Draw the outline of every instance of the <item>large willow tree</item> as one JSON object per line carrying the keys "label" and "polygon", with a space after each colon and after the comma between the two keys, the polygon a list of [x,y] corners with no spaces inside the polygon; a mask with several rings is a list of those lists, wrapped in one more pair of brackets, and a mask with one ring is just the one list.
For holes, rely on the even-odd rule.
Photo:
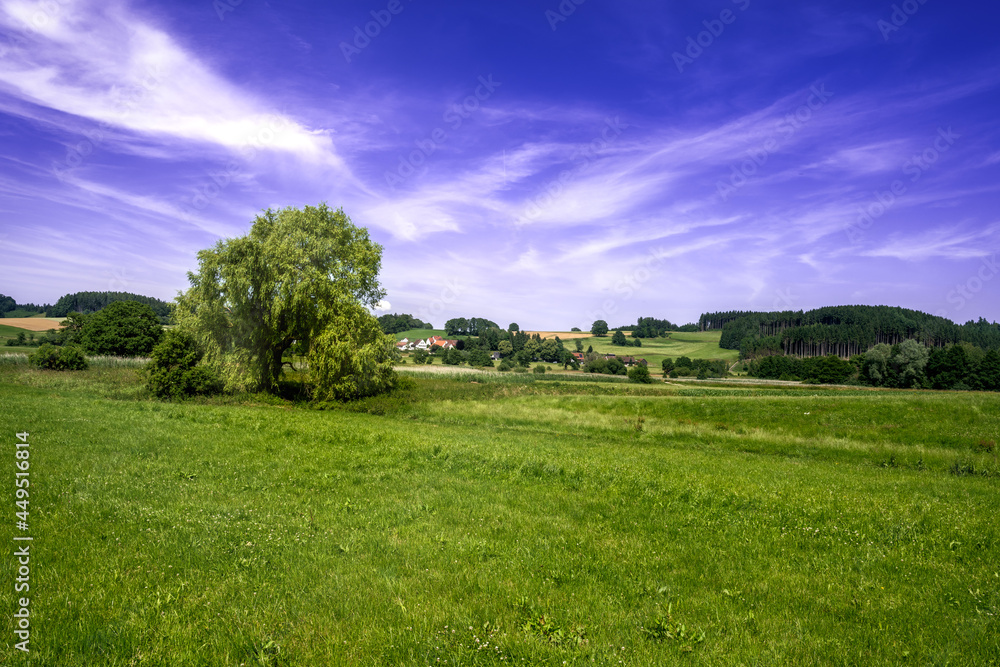
{"label": "large willow tree", "polygon": [[333,210],[323,203],[317,207],[270,209],[257,216],[247,236],[219,241],[214,247],[198,252],[199,271],[187,274],[192,286],[177,298],[177,325],[195,336],[205,350],[204,361],[216,370],[230,391],[275,391],[283,369],[283,355],[298,341],[308,350],[310,385],[317,400],[345,400],[378,393],[390,389],[396,379],[392,366],[393,337],[385,336],[366,307],[374,306],[385,294],[378,282],[382,247],[370,240],[366,229],[356,227],[341,209]]}

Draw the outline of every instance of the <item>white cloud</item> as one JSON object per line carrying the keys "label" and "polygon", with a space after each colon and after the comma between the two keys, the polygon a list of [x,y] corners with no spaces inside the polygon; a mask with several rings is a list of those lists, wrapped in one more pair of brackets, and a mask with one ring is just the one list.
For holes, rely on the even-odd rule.
{"label": "white cloud", "polygon": [[0,82],[17,97],[41,106],[133,132],[218,145],[231,149],[286,151],[313,162],[342,166],[327,133],[306,128],[268,103],[230,84],[161,30],[131,13],[122,5],[69,0],[32,3],[21,0],[9,0],[0,5],[0,24],[17,34],[19,42],[0,63]]}

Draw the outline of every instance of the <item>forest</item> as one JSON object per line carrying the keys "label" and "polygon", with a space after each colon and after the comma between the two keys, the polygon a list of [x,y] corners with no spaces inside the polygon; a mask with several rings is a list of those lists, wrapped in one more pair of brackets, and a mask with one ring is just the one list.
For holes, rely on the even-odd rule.
{"label": "forest", "polygon": [[931,348],[940,348],[959,343],[970,343],[984,350],[1000,349],[1000,324],[988,322],[983,318],[960,325],[945,318],[903,308],[883,306],[835,306],[806,311],[756,312],[750,311],[733,311],[702,314],[699,323],[701,331],[722,330],[720,348],[739,350],[744,359],[773,355],[786,355],[800,357],[835,355],[845,357],[864,353],[879,344],[896,345],[908,340],[915,340]]}

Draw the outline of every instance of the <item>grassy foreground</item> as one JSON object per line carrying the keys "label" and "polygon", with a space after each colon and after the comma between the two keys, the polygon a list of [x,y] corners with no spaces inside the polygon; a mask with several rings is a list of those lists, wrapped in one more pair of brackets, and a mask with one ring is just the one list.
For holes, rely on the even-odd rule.
{"label": "grassy foreground", "polygon": [[0,568],[6,619],[0,663],[40,665],[671,665],[816,665],[903,664],[997,665],[1000,660],[1000,471],[989,448],[1000,432],[1000,395],[988,394],[588,383],[506,376],[414,377],[408,390],[331,411],[313,411],[274,399],[224,399],[175,405],[145,399],[135,369],[108,367],[73,374],[0,367],[0,426],[8,444],[4,489],[13,534],[14,432],[31,432],[31,654],[13,650],[14,561],[7,550]]}

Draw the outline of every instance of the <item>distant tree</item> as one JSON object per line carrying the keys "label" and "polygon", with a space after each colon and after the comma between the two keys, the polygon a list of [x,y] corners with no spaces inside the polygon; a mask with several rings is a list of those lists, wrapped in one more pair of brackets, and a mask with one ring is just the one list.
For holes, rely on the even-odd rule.
{"label": "distant tree", "polygon": [[681,356],[677,358],[675,365],[676,368],[686,367],[688,368],[692,367],[693,363],[689,357],[685,356]]}
{"label": "distant tree", "polygon": [[561,343],[557,340],[546,340],[541,343],[538,353],[542,360],[551,363],[557,362],[561,359],[564,349]]}
{"label": "distant tree", "polygon": [[538,374],[544,374],[547,370],[545,366],[541,364],[537,364],[533,369],[533,373]]}
{"label": "distant tree", "polygon": [[108,355],[126,357],[147,356],[163,336],[163,329],[157,316],[149,305],[133,301],[116,301],[89,317],[86,321],[81,333],[81,341],[87,352],[93,355]]}
{"label": "distant tree", "polygon": [[582,330],[578,327],[572,327],[571,330],[571,332],[579,332]]}
{"label": "distant tree", "polygon": [[17,309],[17,304],[15,300],[11,297],[1,294],[0,295],[0,314],[15,310]]}
{"label": "distant tree", "polygon": [[507,329],[510,332],[515,332],[520,330],[519,325],[516,323],[510,323]]}
{"label": "distant tree", "polygon": [[1000,353],[996,350],[990,350],[983,357],[973,374],[973,383],[972,385],[975,389],[987,391],[1000,391]]}
{"label": "distant tree", "polygon": [[533,339],[529,339],[525,344],[523,348],[523,352],[525,352],[530,360],[534,360],[538,354],[541,347],[540,343]]}
{"label": "distant tree", "polygon": [[651,376],[647,366],[642,364],[637,364],[628,370],[627,374],[630,380],[634,382],[647,384],[655,382]]}
{"label": "distant tree", "polygon": [[674,362],[672,358],[666,358],[662,360],[661,365],[662,371],[665,375],[670,373],[674,367]]}
{"label": "distant tree", "polygon": [[813,357],[803,361],[803,371],[806,379],[826,384],[832,384],[841,383],[849,379],[855,371],[854,366],[849,362],[842,359],[834,354],[823,357]]}
{"label": "distant tree", "polygon": [[617,329],[614,333],[611,340],[612,345],[621,346],[627,346],[629,343],[621,329]]}
{"label": "distant tree", "polygon": [[491,361],[490,356],[486,350],[479,348],[469,351],[468,361],[470,366],[477,367],[483,367],[487,365],[487,362]]}
{"label": "distant tree", "polygon": [[429,360],[429,356],[426,350],[418,349],[413,354],[413,363],[420,365],[427,363]]}
{"label": "distant tree", "polygon": [[593,323],[591,330],[591,333],[596,336],[602,337],[607,335],[608,331],[608,326],[606,321],[602,320],[598,320]]}
{"label": "distant tree", "polygon": [[588,345],[588,347],[586,353],[589,354],[593,353],[593,349],[592,345]]}
{"label": "distant tree", "polygon": [[417,329],[434,329],[433,325],[427,322],[424,322],[408,314],[385,314],[378,318],[379,325],[385,334],[394,334]]}
{"label": "distant tree", "polygon": [[607,361],[607,368],[606,373],[614,375],[625,375],[627,371],[626,367],[623,362],[622,362],[616,358],[614,358]]}
{"label": "distant tree", "polygon": [[578,339],[575,339],[574,344],[575,342],[575,347],[577,352],[582,353],[583,351],[583,345],[582,340]]}
{"label": "distant tree", "polygon": [[498,350],[503,357],[507,357],[514,353],[513,347],[510,341],[505,340],[499,342],[498,346]]}

